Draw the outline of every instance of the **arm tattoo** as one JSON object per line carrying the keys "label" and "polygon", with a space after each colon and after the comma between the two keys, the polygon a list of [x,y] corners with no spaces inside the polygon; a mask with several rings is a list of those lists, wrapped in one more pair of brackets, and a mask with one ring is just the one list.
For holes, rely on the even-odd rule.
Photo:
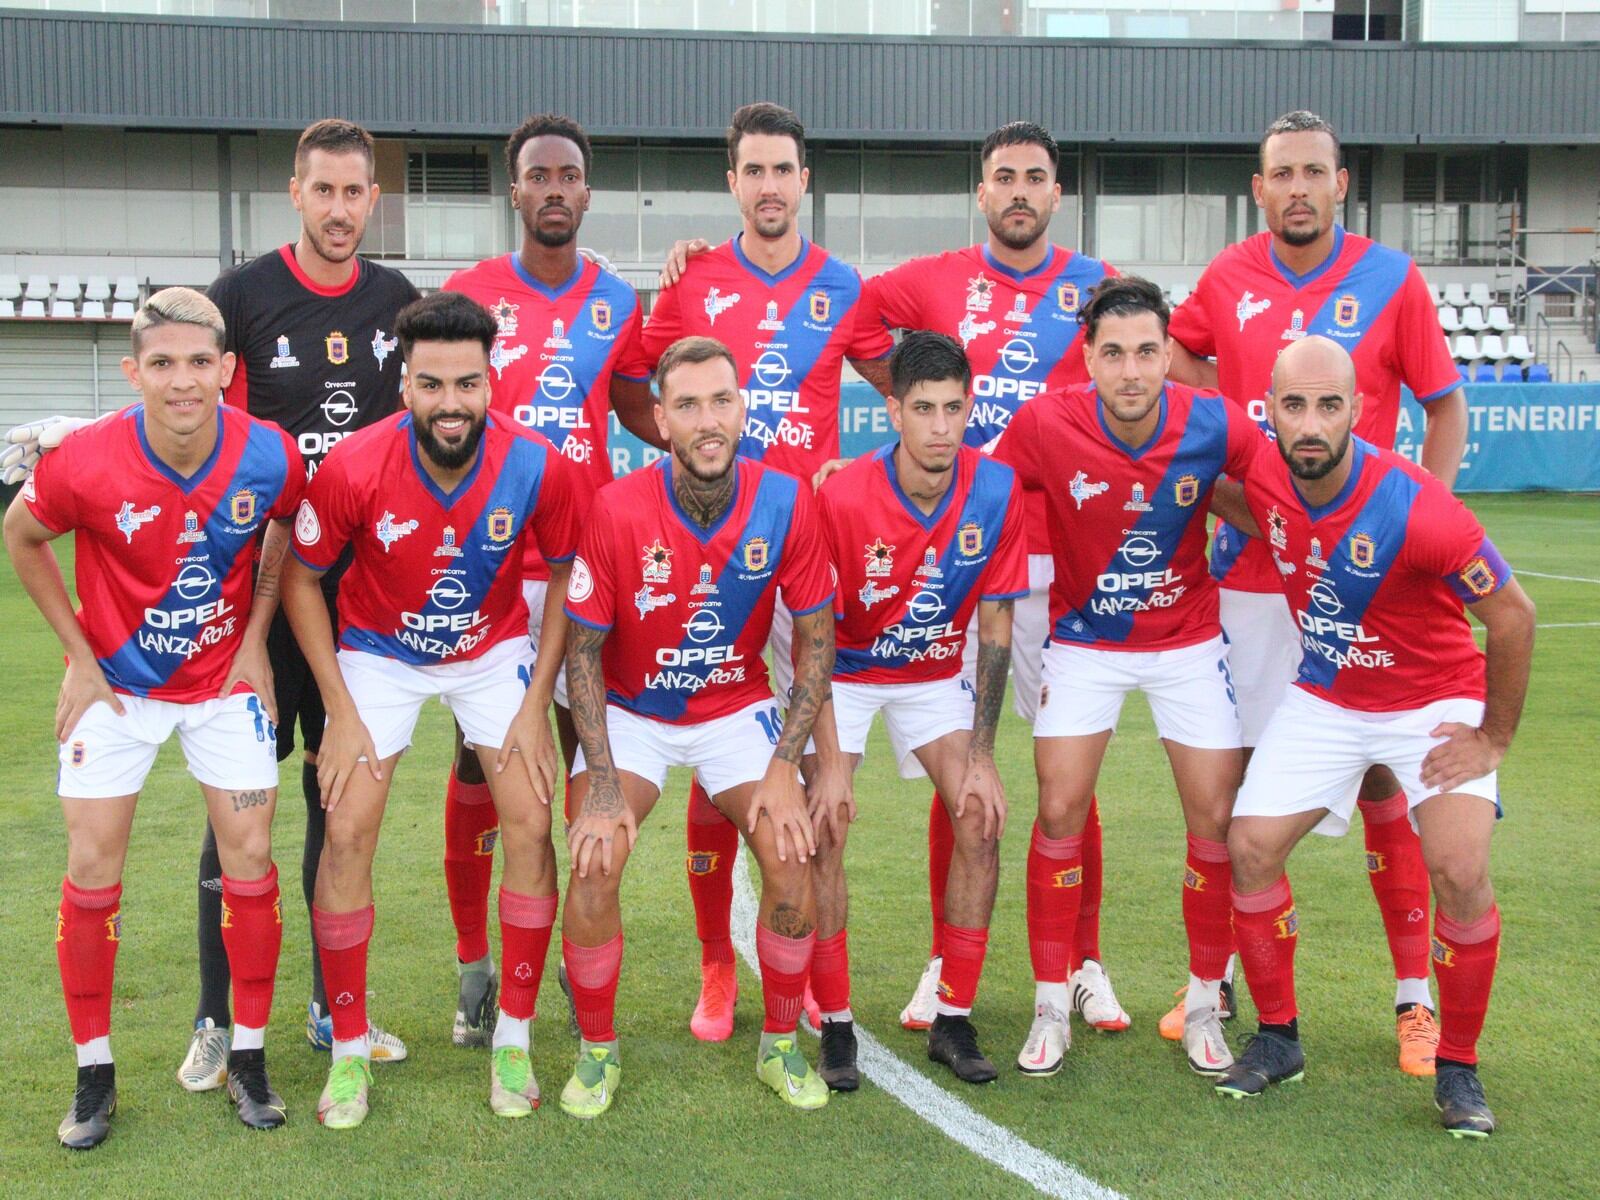
{"label": "arm tattoo", "polygon": [[794,637],[801,650],[783,729],[774,753],[775,758],[798,766],[820,709],[831,697],[831,677],[835,657],[832,606],[825,606],[816,612],[794,618]]}
{"label": "arm tattoo", "polygon": [[[974,749],[992,754],[997,725],[1001,709],[1010,663],[1010,644],[988,641],[980,639],[976,673],[976,696],[972,745]],[[1002,610],[1011,610],[1015,603],[1009,599],[998,602]]]}
{"label": "arm tattoo", "polygon": [[706,481],[699,480],[687,469],[677,469],[672,472],[674,492],[681,507],[700,526],[708,528],[722,516],[730,505],[737,476],[737,463],[733,462],[727,472],[717,479]]}
{"label": "arm tattoo", "polygon": [[611,756],[606,721],[606,694],[600,653],[608,632],[573,621],[568,638],[567,655],[568,686],[570,709],[590,773],[590,789],[583,805],[583,813],[613,818],[621,815],[623,802],[618,776]]}
{"label": "arm tattoo", "polygon": [[255,601],[268,604],[275,610],[279,599],[281,572],[288,551],[290,536],[287,521],[269,521],[264,535],[254,594]]}
{"label": "arm tattoo", "polygon": [[774,908],[771,918],[771,930],[782,937],[797,939],[804,938],[813,931],[814,927],[797,907],[781,902]]}

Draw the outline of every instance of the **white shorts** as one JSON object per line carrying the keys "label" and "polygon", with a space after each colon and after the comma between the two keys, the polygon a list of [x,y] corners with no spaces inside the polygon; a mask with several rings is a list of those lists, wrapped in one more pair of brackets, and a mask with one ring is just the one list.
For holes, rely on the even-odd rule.
{"label": "white shorts", "polygon": [[[1369,714],[1341,707],[1291,686],[1269,723],[1251,759],[1232,816],[1287,816],[1325,808],[1329,812],[1313,831],[1335,837],[1346,833],[1364,774],[1374,765],[1387,765],[1396,775],[1412,809],[1440,791],[1421,782],[1421,763],[1428,751],[1445,739],[1430,737],[1428,732],[1444,721],[1480,725],[1485,707],[1482,702],[1464,699],[1441,700],[1419,709]],[[1451,792],[1478,795],[1499,808],[1496,771],[1453,788]]]}
{"label": "white shorts", "polygon": [[771,628],[767,645],[771,652],[772,682],[781,709],[787,710],[794,683],[794,667],[792,657],[793,629],[793,615],[781,598],[775,601]]}
{"label": "white shorts", "polygon": [[[523,579],[522,584],[523,596],[529,611],[529,637],[536,655],[539,649],[544,606],[549,586],[549,580],[533,580]],[[558,670],[553,692],[554,702],[564,708],[570,707],[567,694],[565,663]]]}
{"label": "white shorts", "polygon": [[1232,749],[1241,746],[1239,723],[1229,672],[1227,646],[1221,635],[1195,646],[1148,652],[1116,651],[1052,644],[1044,649],[1042,705],[1034,726],[1034,737],[1086,736],[1115,729],[1125,696],[1136,688],[1148,696],[1159,737],[1198,749]]}
{"label": "white shorts", "polygon": [[58,796],[95,800],[139,793],[162,746],[176,730],[190,773],[201,783],[225,791],[263,790],[277,788],[276,730],[256,694],[240,693],[224,698],[192,703],[181,703],[117,694],[126,714],[120,717],[105,702],[97,702],[86,711],[59,750]]}
{"label": "white shorts", "polygon": [[835,681],[832,685],[833,707],[840,748],[847,753],[864,754],[874,713],[882,712],[901,779],[926,778],[926,772],[913,752],[952,731],[973,729],[975,699],[971,684],[958,676],[945,679],[906,684],[864,684]]}
{"label": "white shorts", "polygon": [[[660,791],[664,786],[671,766],[692,767],[708,795],[713,797],[742,784],[759,781],[765,774],[782,728],[777,700],[766,700],[726,716],[697,724],[677,725],[646,718],[615,705],[607,706],[607,729],[614,766],[648,780]],[[581,745],[572,768],[574,777],[588,769]]]}
{"label": "white shorts", "polygon": [[[1054,576],[1054,564],[1051,555],[1028,555],[1029,592],[1027,596],[1017,599],[1013,608],[1011,651],[1011,667],[1014,711],[1030,724],[1036,719],[1040,692],[1043,649],[1049,638],[1049,592]],[[975,687],[978,639],[975,613],[963,648],[962,677]]]}
{"label": "white shorts", "polygon": [[535,656],[530,641],[512,636],[474,659],[427,666],[414,666],[371,653],[342,649],[337,653],[341,672],[381,760],[408,747],[424,702],[438,696],[452,712],[468,744],[485,749],[500,749],[510,724],[525,698]]}
{"label": "white shorts", "polygon": [[1228,657],[1233,680],[1244,746],[1257,746],[1268,722],[1297,674],[1302,656],[1298,632],[1286,598],[1283,594],[1249,592],[1219,588],[1219,606],[1222,627],[1229,644]]}

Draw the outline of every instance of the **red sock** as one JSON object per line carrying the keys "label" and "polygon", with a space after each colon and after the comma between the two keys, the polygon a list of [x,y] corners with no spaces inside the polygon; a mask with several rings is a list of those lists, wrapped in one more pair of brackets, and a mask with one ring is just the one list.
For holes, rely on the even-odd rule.
{"label": "red sock", "polygon": [[989,933],[988,928],[972,928],[948,925],[945,929],[945,947],[938,990],[937,1011],[950,1015],[967,1015],[972,1009],[987,949]]}
{"label": "red sock", "polygon": [[64,877],[55,942],[62,985],[74,1044],[80,1045],[109,1034],[114,967],[121,929],[120,899],[122,891],[121,882],[99,889],[81,889]]}
{"label": "red sock", "polygon": [[1099,931],[1103,876],[1102,849],[1102,830],[1096,797],[1091,797],[1091,804],[1083,833],[1082,861],[1083,865],[1083,879],[1081,897],[1070,962],[1071,970],[1077,970],[1087,958],[1100,961]]}
{"label": "red sock", "polygon": [[1381,802],[1361,802],[1369,878],[1383,920],[1397,979],[1426,978],[1429,972],[1428,926],[1430,883],[1419,839],[1408,818],[1408,802],[1403,791]]}
{"label": "red sock", "polygon": [[1298,920],[1287,876],[1282,876],[1277,882],[1258,892],[1246,894],[1231,890],[1234,935],[1239,956],[1260,1021],[1265,1024],[1287,1024],[1297,1016],[1294,982],[1293,962],[1298,930]]}
{"label": "red sock", "polygon": [[1069,954],[1081,905],[1083,873],[1082,856],[1083,835],[1052,839],[1045,836],[1036,823],[1033,828],[1027,863],[1027,924],[1034,977],[1037,982],[1066,982],[1069,971]]}
{"label": "red sock", "polygon": [[1436,1057],[1469,1064],[1477,1063],[1476,1044],[1484,1023],[1499,953],[1500,913],[1494,905],[1483,916],[1468,924],[1459,924],[1441,911],[1436,913],[1432,956],[1439,989],[1440,1039]]}
{"label": "red sock", "polygon": [[615,937],[602,945],[594,947],[579,946],[564,936],[562,940],[563,956],[582,1038],[591,1042],[607,1042],[616,1040],[614,1013],[623,949],[623,935],[620,930]]}
{"label": "red sock", "polygon": [[930,808],[928,832],[928,878],[932,928],[930,958],[942,956],[943,950],[943,927],[945,916],[945,898],[949,871],[954,849],[954,833],[952,823],[941,796],[935,791]]}
{"label": "red sock", "polygon": [[786,937],[758,924],[756,930],[757,956],[762,980],[765,1017],[763,1032],[774,1033],[792,1032],[796,1030],[802,1003],[802,993],[811,968],[817,939],[814,931],[799,939]]}
{"label": "red sock", "polygon": [[847,931],[842,929],[828,938],[817,938],[811,967],[810,980],[814,996],[822,1014],[842,1012],[850,1008],[850,982]]}
{"label": "red sock", "polygon": [[502,885],[499,891],[498,906],[502,939],[502,954],[499,1002],[501,1008],[510,1018],[531,1019],[535,1014],[535,1006],[556,914],[558,899],[557,893],[536,897],[510,892]]}
{"label": "red sock", "polygon": [[739,843],[739,830],[712,803],[696,777],[691,788],[688,810],[686,865],[698,936],[702,946],[702,963],[734,963],[734,953],[731,938],[731,909],[733,893],[732,869]]}
{"label": "red sock", "polygon": [[237,880],[223,874],[221,932],[232,982],[234,1024],[260,1030],[268,1025],[283,935],[277,867],[273,864],[266,875],[256,880]]}
{"label": "red sock", "polygon": [[322,966],[326,994],[328,998],[335,1040],[349,1041],[366,1036],[369,1025],[366,1008],[366,985],[369,944],[374,925],[374,907],[370,904],[363,908],[346,912],[330,912],[314,906],[312,920]]}
{"label": "red sock", "polygon": [[456,954],[461,962],[478,962],[490,952],[487,936],[488,901],[499,820],[487,783],[463,783],[452,771],[446,791],[444,871],[451,914],[457,933]]}
{"label": "red sock", "polygon": [[1200,980],[1221,980],[1233,948],[1231,868],[1226,844],[1188,834],[1187,839],[1188,850],[1182,895],[1182,911],[1189,944],[1190,973]]}
{"label": "red sock", "polygon": [[565,822],[570,826],[575,816],[572,797],[572,780],[570,774],[564,774],[563,779],[563,807]]}

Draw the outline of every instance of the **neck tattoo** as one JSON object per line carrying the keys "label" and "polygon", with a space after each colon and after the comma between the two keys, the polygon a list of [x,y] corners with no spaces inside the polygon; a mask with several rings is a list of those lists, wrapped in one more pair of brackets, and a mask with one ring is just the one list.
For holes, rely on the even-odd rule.
{"label": "neck tattoo", "polygon": [[726,512],[730,504],[737,473],[737,464],[730,464],[730,469],[721,477],[708,481],[700,480],[687,470],[679,469],[673,473],[674,492],[680,506],[689,517],[702,527],[709,527]]}

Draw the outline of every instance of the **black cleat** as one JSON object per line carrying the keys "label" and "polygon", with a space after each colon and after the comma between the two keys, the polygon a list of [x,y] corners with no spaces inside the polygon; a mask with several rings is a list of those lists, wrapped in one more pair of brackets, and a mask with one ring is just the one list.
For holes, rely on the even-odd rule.
{"label": "black cleat", "polygon": [[859,1088],[860,1078],[857,1063],[857,1041],[851,1021],[824,1021],[821,1027],[821,1043],[817,1073],[831,1091],[855,1091]]}
{"label": "black cleat", "polygon": [[1223,1073],[1214,1086],[1217,1094],[1236,1099],[1259,1096],[1272,1084],[1301,1081],[1304,1076],[1305,1060],[1300,1041],[1273,1032],[1261,1031],[1249,1038],[1243,1051],[1232,1065]]}
{"label": "black cleat", "polygon": [[58,1128],[58,1139],[63,1146],[75,1150],[91,1150],[103,1142],[110,1133],[110,1119],[116,1107],[115,1071],[112,1063],[78,1067],[76,1088],[72,1104]]}
{"label": "black cleat", "polygon": [[1237,1014],[1238,1010],[1235,988],[1231,981],[1223,979],[1220,986],[1220,1019],[1225,1022],[1232,1021]]}
{"label": "black cleat", "polygon": [[267,1077],[264,1050],[231,1050],[228,1057],[227,1088],[229,1097],[236,1107],[240,1121],[251,1129],[262,1130],[274,1129],[286,1123],[286,1108],[283,1100],[271,1087]]}
{"label": "black cleat", "polygon": [[1475,1069],[1457,1063],[1440,1063],[1436,1065],[1435,1100],[1445,1131],[1454,1138],[1486,1138],[1494,1131],[1496,1124]]}
{"label": "black cleat", "polygon": [[998,1074],[994,1065],[978,1048],[976,1031],[968,1017],[938,1014],[929,1029],[928,1044],[928,1059],[948,1065],[956,1076],[964,1082],[978,1084],[990,1082],[996,1079]]}
{"label": "black cleat", "polygon": [[577,1018],[574,998],[569,977],[564,962],[560,962],[558,966],[558,981],[566,1001],[568,1013],[568,1030],[571,1035],[581,1037],[581,1031]]}

